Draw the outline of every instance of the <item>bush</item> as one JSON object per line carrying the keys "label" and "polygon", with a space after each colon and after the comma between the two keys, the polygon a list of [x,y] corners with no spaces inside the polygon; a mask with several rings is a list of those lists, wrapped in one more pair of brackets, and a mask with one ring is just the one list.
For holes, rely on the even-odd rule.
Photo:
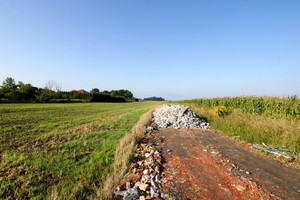
{"label": "bush", "polygon": [[49,103],[67,103],[71,102],[70,99],[51,99],[50,98]]}
{"label": "bush", "polygon": [[9,103],[10,102],[9,99],[4,98],[0,98],[0,103]]}
{"label": "bush", "polygon": [[113,96],[109,94],[97,93],[93,94],[92,93],[90,100],[92,102],[125,102],[125,98],[118,96]]}

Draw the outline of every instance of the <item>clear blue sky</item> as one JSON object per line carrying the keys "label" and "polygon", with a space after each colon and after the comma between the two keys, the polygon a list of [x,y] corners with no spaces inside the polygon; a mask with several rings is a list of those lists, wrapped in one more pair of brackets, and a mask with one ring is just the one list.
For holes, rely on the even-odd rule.
{"label": "clear blue sky", "polygon": [[126,89],[132,91],[135,97],[161,96],[167,99],[184,99],[202,97],[253,95],[270,95],[275,96],[300,95],[300,0],[222,0],[216,1],[136,0],[15,0],[0,0],[0,83],[7,77],[12,77],[17,81],[22,81],[38,87],[44,87],[47,80],[53,80],[59,83],[63,90],[84,89],[88,91],[95,87],[101,90]]}

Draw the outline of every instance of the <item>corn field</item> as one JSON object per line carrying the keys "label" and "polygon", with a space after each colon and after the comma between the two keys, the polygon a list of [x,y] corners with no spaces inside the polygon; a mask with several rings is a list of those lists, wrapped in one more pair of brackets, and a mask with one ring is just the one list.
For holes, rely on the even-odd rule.
{"label": "corn field", "polygon": [[298,120],[300,116],[300,100],[296,95],[294,96],[280,98],[276,97],[259,97],[255,96],[243,97],[234,97],[212,98],[205,98],[188,100],[182,101],[185,103],[191,103],[206,107],[213,108],[217,106],[225,106],[230,109],[241,109],[245,113],[253,114],[257,114],[269,117],[276,118],[284,118],[294,120]]}

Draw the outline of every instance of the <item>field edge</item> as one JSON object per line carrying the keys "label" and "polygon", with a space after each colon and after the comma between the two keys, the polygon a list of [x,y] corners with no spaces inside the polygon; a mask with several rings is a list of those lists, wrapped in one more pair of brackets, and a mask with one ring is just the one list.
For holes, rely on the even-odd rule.
{"label": "field edge", "polygon": [[128,170],[128,165],[131,155],[133,154],[137,139],[143,137],[144,131],[146,127],[150,124],[153,117],[153,113],[157,106],[154,107],[140,117],[138,122],[134,126],[130,132],[126,134],[122,139],[121,137],[120,143],[116,149],[113,171],[107,175],[103,187],[97,190],[94,199],[110,199],[112,196],[115,188],[122,182],[124,182],[124,179],[127,179],[126,174]]}

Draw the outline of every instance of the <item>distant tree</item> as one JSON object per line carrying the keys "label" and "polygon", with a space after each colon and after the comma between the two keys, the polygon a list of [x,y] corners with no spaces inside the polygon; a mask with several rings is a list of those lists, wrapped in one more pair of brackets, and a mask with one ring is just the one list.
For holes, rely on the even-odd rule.
{"label": "distant tree", "polygon": [[132,101],[139,102],[141,100],[138,98],[133,97],[132,100]]}
{"label": "distant tree", "polygon": [[16,102],[19,97],[19,94],[18,87],[13,78],[9,77],[7,77],[3,82],[1,86],[0,87],[0,94],[1,98],[5,98],[9,99],[10,102]]}
{"label": "distant tree", "polygon": [[19,81],[18,84],[20,96],[21,99],[28,100],[33,99],[35,97],[35,93],[36,93],[34,89],[31,84],[27,83],[29,84],[24,84],[23,82]]}
{"label": "distant tree", "polygon": [[110,94],[110,92],[106,90],[105,90],[101,93],[106,94]]}
{"label": "distant tree", "polygon": [[55,81],[50,80],[49,79],[46,83],[41,95],[40,98],[42,102],[47,102],[51,99],[55,97],[55,92],[53,90],[55,86]]}
{"label": "distant tree", "polygon": [[90,92],[91,93],[99,93],[101,91],[97,88],[93,88]]}
{"label": "distant tree", "polygon": [[51,91],[54,90],[57,92],[61,91],[61,85],[58,83],[52,80],[48,80],[45,85],[45,88],[43,89]]}
{"label": "distant tree", "polygon": [[55,86],[54,84],[55,90],[56,92],[60,92],[62,89],[61,85],[59,83],[55,82]]}
{"label": "distant tree", "polygon": [[145,101],[165,101],[165,99],[161,97],[147,97],[149,98],[144,98]]}
{"label": "distant tree", "polygon": [[52,102],[54,100],[67,100],[67,103],[73,99],[82,99],[86,101],[103,102],[117,102],[134,101],[138,101],[138,99],[134,98],[132,92],[123,89],[119,90],[106,91],[100,92],[99,88],[93,88],[90,93],[83,90],[61,91],[61,86],[57,82],[50,80],[47,81],[44,88],[40,88],[34,87],[28,83],[26,84],[20,81],[16,84],[15,80],[11,77],[7,77],[0,87],[0,96],[1,102]]}
{"label": "distant tree", "polygon": [[124,97],[127,99],[132,99],[133,97],[133,93],[127,90],[122,90],[123,94],[124,92]]}
{"label": "distant tree", "polygon": [[45,85],[44,89],[48,91],[54,90],[53,89],[53,88],[55,84],[55,82],[51,80],[48,80]]}
{"label": "distant tree", "polygon": [[3,98],[5,98],[5,96],[1,89],[0,90],[0,99]]}
{"label": "distant tree", "polygon": [[122,89],[120,90],[112,90],[110,93],[111,95],[116,96],[120,96],[125,98],[126,99],[132,99],[133,97],[133,96],[132,92],[131,92],[127,90]]}
{"label": "distant tree", "polygon": [[0,88],[2,89],[0,90],[4,93],[2,94],[6,94],[6,93],[15,91],[17,88],[17,86],[13,78],[9,77],[5,79],[2,84]]}

